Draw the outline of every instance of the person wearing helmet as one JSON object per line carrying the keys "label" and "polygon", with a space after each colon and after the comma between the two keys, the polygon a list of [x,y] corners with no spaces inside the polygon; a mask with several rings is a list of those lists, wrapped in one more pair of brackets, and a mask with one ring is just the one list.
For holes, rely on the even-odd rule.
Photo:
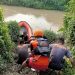
{"label": "person wearing helmet", "polygon": [[38,39],[39,39],[43,37],[43,31],[39,29],[38,29],[34,31],[33,36],[34,34],[34,39],[32,41],[31,39],[30,46],[32,54],[35,53],[33,54],[38,54],[38,50],[34,50],[37,48],[38,44],[37,38]]}
{"label": "person wearing helmet", "polygon": [[[39,29],[34,31],[34,35],[35,39],[31,41],[31,49],[32,47],[31,52],[32,50],[34,54],[38,55],[39,53],[39,56],[42,52],[46,51],[45,52],[49,50],[48,46],[49,48],[49,43],[47,39],[48,38],[44,38],[44,34],[42,30]],[[35,45],[36,45],[36,46],[35,47]],[[45,50],[44,51],[44,49],[45,49]]]}

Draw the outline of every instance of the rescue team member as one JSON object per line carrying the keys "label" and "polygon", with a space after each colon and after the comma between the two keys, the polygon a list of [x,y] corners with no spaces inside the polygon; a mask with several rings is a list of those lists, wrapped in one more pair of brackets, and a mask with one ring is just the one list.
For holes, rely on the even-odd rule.
{"label": "rescue team member", "polygon": [[[34,54],[40,54],[37,48],[35,47],[42,45],[42,46],[47,43],[49,44],[47,39],[48,38],[44,37],[44,34],[42,30],[38,29],[34,31],[34,37],[35,39],[30,42],[30,46],[32,53],[35,52]],[[36,49],[36,50],[35,51],[35,49]]]}
{"label": "rescue team member", "polygon": [[24,43],[28,43],[28,36],[27,32],[23,32],[23,37]]}
{"label": "rescue team member", "polygon": [[22,35],[19,36],[22,38],[24,44],[28,43],[28,36],[27,31],[24,31]]}
{"label": "rescue team member", "polygon": [[[48,59],[49,57],[47,56],[48,54],[45,54],[45,56],[44,55],[43,56],[41,54],[44,54],[42,52],[45,52],[46,49],[46,53],[48,52],[48,53],[50,53],[50,51],[48,47],[49,47],[48,43],[47,43],[46,39],[44,40],[44,38],[43,38],[43,33],[42,30],[37,30],[34,32],[34,37],[35,37],[35,39],[31,41],[30,45],[31,44],[31,51],[33,52],[31,54],[32,54],[32,56],[34,56],[34,57],[31,57],[27,59],[23,63],[20,69],[18,70],[19,73],[22,70],[22,68],[27,66],[31,66],[33,68],[34,67],[37,69],[38,68],[38,69],[41,68],[41,69],[45,69],[46,68],[47,69],[49,64],[49,59]],[[33,60],[30,60],[31,58],[33,59],[33,58],[36,58],[37,59],[38,58],[37,63],[35,62],[36,64],[33,63]],[[37,64],[42,65],[44,64],[45,66],[42,66],[41,67],[39,66],[39,67],[37,67]],[[43,61],[42,64],[40,64],[38,62]],[[45,48],[45,50],[43,51],[43,47]],[[40,57],[36,55],[41,55]],[[45,46],[42,46],[42,45],[45,45]],[[40,41],[42,42],[40,43]],[[32,64],[34,64],[33,66]],[[43,39],[41,40],[41,39]],[[39,47],[39,46],[41,46]],[[40,51],[40,50],[42,50]],[[38,60],[40,60],[38,61]],[[29,64],[30,63],[30,65]],[[39,39],[39,40],[38,39]],[[43,41],[42,40],[43,40]],[[39,44],[38,44],[39,43]],[[38,48],[39,47],[39,48]],[[41,48],[40,47],[41,47]],[[39,50],[38,50],[39,49]],[[48,51],[47,50],[48,50]],[[44,60],[44,61],[43,60]],[[30,62],[31,62],[31,63]]]}
{"label": "rescue team member", "polygon": [[24,44],[23,40],[20,38],[19,41],[19,45],[17,47],[16,52],[18,56],[17,64],[18,62],[18,64],[22,64],[24,61],[25,60],[29,57],[28,48],[28,46]]}
{"label": "rescue team member", "polygon": [[63,67],[64,66],[63,63],[64,60],[63,59],[65,55],[68,59],[69,57],[69,61],[70,60],[72,64],[74,64],[73,61],[72,56],[70,52],[64,45],[64,38],[58,38],[57,43],[51,44],[50,47],[51,51],[50,56],[51,61],[49,65],[49,68],[56,70],[61,70]]}

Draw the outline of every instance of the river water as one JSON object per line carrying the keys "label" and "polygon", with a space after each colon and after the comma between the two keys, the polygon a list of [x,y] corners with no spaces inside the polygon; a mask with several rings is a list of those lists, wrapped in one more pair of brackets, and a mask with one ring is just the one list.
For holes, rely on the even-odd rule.
{"label": "river water", "polygon": [[5,21],[15,20],[19,22],[20,21],[24,21],[28,22],[33,29],[39,28],[44,29],[50,29],[56,32],[63,24],[64,12],[60,11],[53,10],[49,10],[37,9],[22,7],[14,6],[9,6],[4,5],[0,6],[4,9],[4,14],[3,12]]}

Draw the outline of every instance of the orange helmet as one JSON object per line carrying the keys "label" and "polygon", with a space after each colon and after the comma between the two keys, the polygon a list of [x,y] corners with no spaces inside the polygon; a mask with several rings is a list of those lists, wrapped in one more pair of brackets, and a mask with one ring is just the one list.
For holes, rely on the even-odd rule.
{"label": "orange helmet", "polygon": [[38,41],[36,40],[32,40],[31,43],[34,49],[35,48],[36,48],[38,44]]}
{"label": "orange helmet", "polygon": [[35,30],[34,32],[34,36],[41,36],[42,37],[44,35],[42,30]]}

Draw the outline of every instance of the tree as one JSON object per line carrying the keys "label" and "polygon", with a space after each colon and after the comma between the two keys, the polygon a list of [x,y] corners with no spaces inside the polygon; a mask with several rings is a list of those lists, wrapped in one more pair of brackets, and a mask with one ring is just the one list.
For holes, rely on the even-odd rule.
{"label": "tree", "polygon": [[64,19],[64,33],[68,43],[73,46],[75,45],[75,0],[70,0],[70,2],[68,4],[68,9],[66,15]]}
{"label": "tree", "polygon": [[9,30],[5,22],[4,23],[3,12],[2,14],[3,10],[3,9],[0,8],[0,48],[1,52],[0,53],[1,57],[7,61],[8,62],[10,62],[12,59],[12,52],[11,52],[13,47],[13,43],[12,42],[9,34]]}

